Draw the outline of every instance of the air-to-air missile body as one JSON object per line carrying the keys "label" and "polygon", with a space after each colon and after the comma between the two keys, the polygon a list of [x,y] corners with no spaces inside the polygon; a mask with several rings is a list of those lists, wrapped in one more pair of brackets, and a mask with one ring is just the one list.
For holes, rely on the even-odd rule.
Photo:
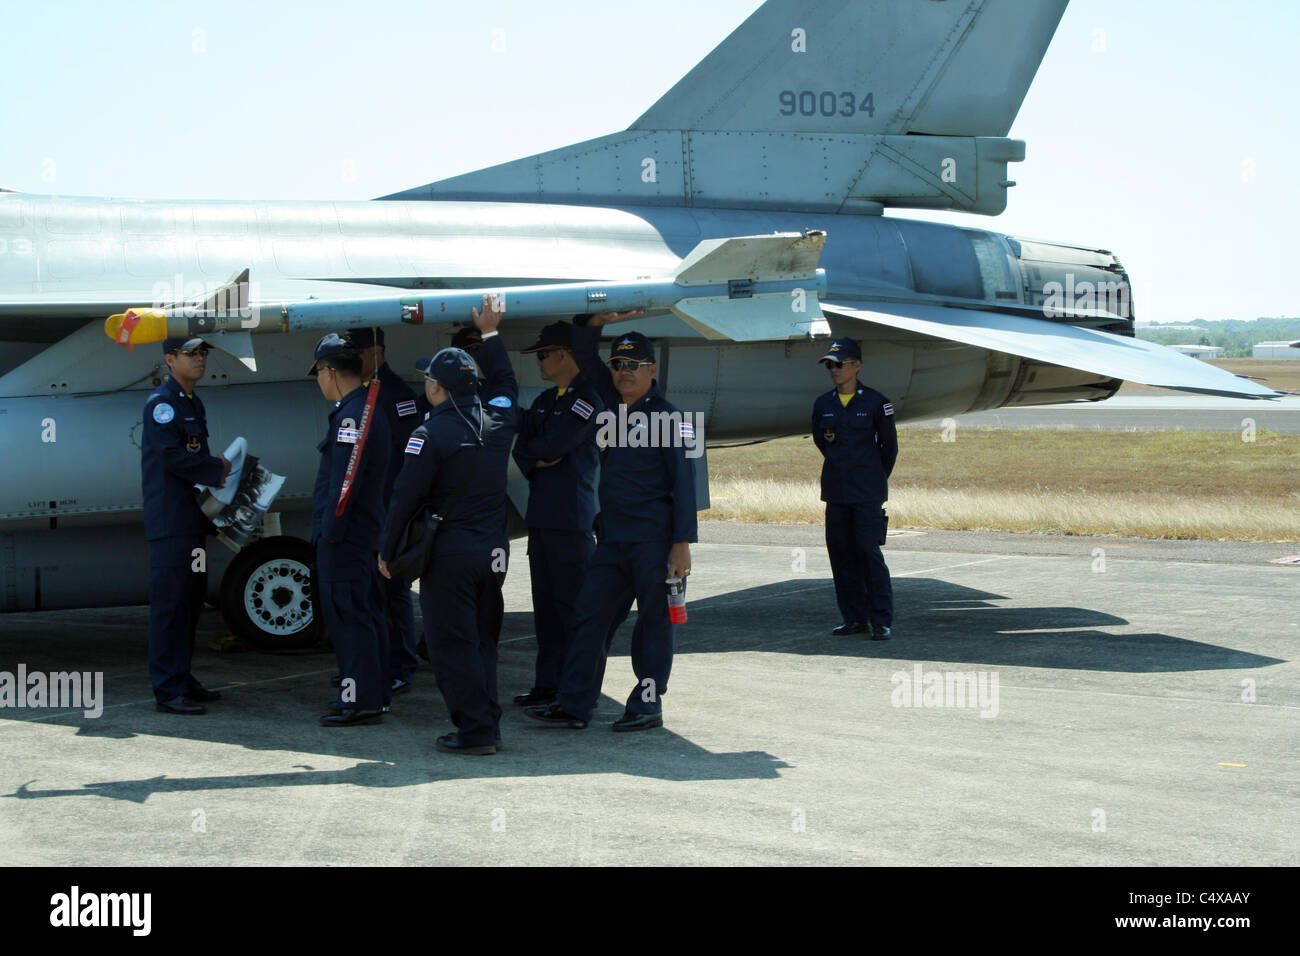
{"label": "air-to-air missile body", "polygon": [[[582,311],[645,307],[647,315],[627,324],[659,340],[660,379],[680,408],[703,414],[710,441],[769,437],[805,431],[811,397],[826,386],[816,359],[832,334],[863,340],[864,379],[892,398],[901,422],[1009,406],[1105,399],[1129,380],[1209,394],[1269,397],[1269,389],[1134,338],[1127,272],[1111,252],[884,216],[887,206],[998,214],[1007,204],[1008,164],[1024,159],[1024,143],[1005,137],[1064,10],[1065,0],[898,4],[888,0],[769,0],[626,131],[367,202],[134,201],[0,194],[0,611],[136,603],[145,598],[147,554],[140,523],[139,434],[143,398],[164,373],[158,340],[199,330],[218,346],[203,384],[214,448],[240,433],[268,467],[286,476],[277,533],[230,559],[212,554],[224,609],[236,630],[265,645],[289,647],[314,641],[305,542],[320,420],[319,394],[301,382],[303,359],[321,329],[384,325],[396,368],[446,345],[484,291],[505,293],[507,346],[523,347],[543,324]],[[520,362],[525,402],[543,386],[530,364]],[[527,493],[517,475],[511,495]]]}

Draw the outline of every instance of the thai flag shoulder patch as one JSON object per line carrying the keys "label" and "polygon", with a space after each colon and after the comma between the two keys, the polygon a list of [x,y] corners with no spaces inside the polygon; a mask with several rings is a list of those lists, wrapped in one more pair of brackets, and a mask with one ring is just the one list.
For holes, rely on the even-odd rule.
{"label": "thai flag shoulder patch", "polygon": [[424,442],[424,438],[411,437],[408,441],[405,448],[405,454],[420,455]]}
{"label": "thai flag shoulder patch", "polygon": [[683,440],[695,440],[695,429],[692,423],[683,421],[679,425],[679,429],[680,435]]}
{"label": "thai flag shoulder patch", "polygon": [[885,403],[883,407],[883,411],[885,415],[890,416],[894,415],[894,407],[892,403]]}
{"label": "thai flag shoulder patch", "polygon": [[416,402],[413,400],[406,400],[396,403],[396,410],[399,417],[404,417],[416,414],[417,410]]}
{"label": "thai flag shoulder patch", "polygon": [[359,439],[359,431],[357,428],[339,427],[337,434],[337,440],[342,443],[356,444]]}
{"label": "thai flag shoulder patch", "polygon": [[585,420],[589,419],[594,410],[593,406],[581,399],[575,399],[571,410],[580,417]]}

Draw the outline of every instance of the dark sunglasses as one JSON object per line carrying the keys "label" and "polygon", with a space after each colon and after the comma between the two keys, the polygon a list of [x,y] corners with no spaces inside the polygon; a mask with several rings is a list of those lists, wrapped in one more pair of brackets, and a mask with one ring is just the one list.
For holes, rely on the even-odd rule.
{"label": "dark sunglasses", "polygon": [[181,349],[173,350],[173,354],[179,354],[189,357],[193,357],[197,356],[206,358],[211,350],[206,345],[201,347],[189,349]]}
{"label": "dark sunglasses", "polygon": [[614,359],[608,363],[611,370],[616,371],[630,370],[636,372],[641,366],[649,366],[655,363],[651,361],[643,361],[628,359]]}
{"label": "dark sunglasses", "polygon": [[545,361],[550,355],[565,351],[561,348],[552,348],[538,351],[535,354],[538,361]]}

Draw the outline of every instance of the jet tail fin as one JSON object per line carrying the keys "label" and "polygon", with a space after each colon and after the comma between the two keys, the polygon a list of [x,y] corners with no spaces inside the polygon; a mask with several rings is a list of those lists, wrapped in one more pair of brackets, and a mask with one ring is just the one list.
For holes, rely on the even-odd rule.
{"label": "jet tail fin", "polygon": [[889,206],[999,213],[1006,207],[1007,164],[1024,159],[1024,142],[1005,138],[1068,0],[970,0],[943,2],[884,0],[769,0],[625,131],[384,197],[388,198],[547,202],[611,206],[692,206],[876,214]]}
{"label": "jet tail fin", "polygon": [[895,0],[841,0],[814,4],[803,0],[768,0],[630,127],[634,130],[751,131],[858,134],[919,134],[963,137],[1006,136],[1066,6],[1066,0],[975,0],[971,2],[899,2]]}

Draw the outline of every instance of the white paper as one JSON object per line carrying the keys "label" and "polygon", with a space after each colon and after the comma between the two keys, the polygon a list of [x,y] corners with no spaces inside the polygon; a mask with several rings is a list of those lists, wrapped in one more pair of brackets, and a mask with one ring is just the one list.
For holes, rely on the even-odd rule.
{"label": "white paper", "polygon": [[248,456],[246,439],[238,436],[226,449],[225,456],[231,463],[231,471],[222,487],[196,486],[201,510],[217,528],[220,539],[234,551],[238,551],[255,537],[271,504],[283,485],[284,477],[272,473],[260,465],[255,457]]}

